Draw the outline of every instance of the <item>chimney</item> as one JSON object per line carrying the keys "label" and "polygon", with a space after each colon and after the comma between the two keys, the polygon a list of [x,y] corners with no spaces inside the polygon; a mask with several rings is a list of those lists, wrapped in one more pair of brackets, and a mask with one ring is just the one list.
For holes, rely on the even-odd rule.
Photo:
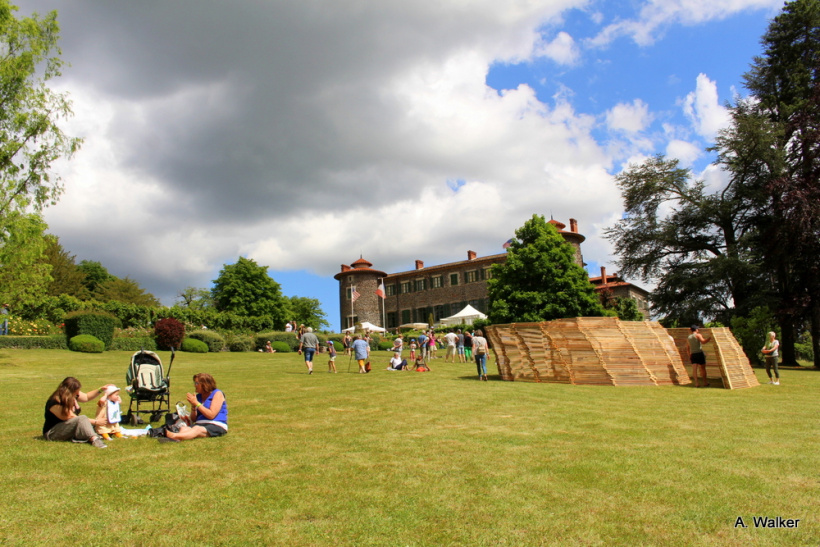
{"label": "chimney", "polygon": [[576,219],[570,218],[570,231],[573,233],[578,233],[578,228],[577,221]]}
{"label": "chimney", "polygon": [[467,259],[469,260],[473,260],[477,257],[476,252],[469,250],[468,249],[467,255]]}
{"label": "chimney", "polygon": [[418,270],[419,270],[424,268],[424,264],[423,261],[419,260],[415,260],[415,269]]}
{"label": "chimney", "polygon": [[602,285],[606,285],[608,283],[606,275],[606,270],[605,266],[601,266],[601,281]]}
{"label": "chimney", "polygon": [[351,269],[350,266],[343,264],[341,266],[341,272],[346,272],[350,270]]}

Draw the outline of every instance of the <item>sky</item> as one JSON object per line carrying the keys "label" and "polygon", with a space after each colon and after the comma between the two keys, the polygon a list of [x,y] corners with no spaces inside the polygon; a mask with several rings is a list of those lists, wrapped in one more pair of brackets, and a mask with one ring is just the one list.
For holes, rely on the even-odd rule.
{"label": "sky", "polygon": [[84,138],[82,149],[71,159],[53,164],[66,188],[58,203],[44,212],[50,230],[77,260],[98,260],[118,277],[129,277],[170,306],[185,287],[210,288],[222,268],[244,256],[266,267],[286,295],[319,299],[333,330],[340,328],[338,284],[332,276],[362,256],[387,273],[412,270],[416,259],[432,265],[465,259],[469,249],[481,256],[502,252],[502,246],[534,213],[566,223],[574,217],[586,239],[581,249],[591,275],[617,271],[611,245],[601,234],[622,216],[622,204],[614,177],[627,166],[659,152],[675,158],[714,188],[725,180],[706,150],[729,119],[724,105],[745,94],[742,77],[761,50],[760,39],[783,0],[504,0],[361,0],[120,2],[28,0],[19,2],[19,15],[58,10],[64,71],[51,87],[70,96],[75,116],[62,125],[67,134]]}

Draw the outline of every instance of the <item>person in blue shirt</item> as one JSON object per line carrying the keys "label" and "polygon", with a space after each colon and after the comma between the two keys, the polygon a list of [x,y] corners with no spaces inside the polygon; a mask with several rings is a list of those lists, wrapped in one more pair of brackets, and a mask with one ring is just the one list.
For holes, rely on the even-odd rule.
{"label": "person in blue shirt", "polygon": [[354,358],[356,359],[359,366],[359,373],[367,373],[365,366],[370,354],[370,347],[367,341],[363,339],[362,334],[357,334],[355,340],[352,345],[352,349],[354,353]]}
{"label": "person in blue shirt", "polygon": [[228,430],[228,411],[224,393],[216,387],[216,382],[210,374],[201,373],[193,376],[196,395],[189,393],[185,396],[192,407],[191,415],[185,419],[191,426],[181,426],[177,433],[167,429],[165,437],[179,441],[207,437],[218,437],[226,434]]}

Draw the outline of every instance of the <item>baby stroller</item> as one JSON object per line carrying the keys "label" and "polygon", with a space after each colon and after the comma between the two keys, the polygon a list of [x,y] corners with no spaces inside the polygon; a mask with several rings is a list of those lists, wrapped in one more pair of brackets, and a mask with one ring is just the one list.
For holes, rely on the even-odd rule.
{"label": "baby stroller", "polygon": [[131,398],[127,415],[127,422],[132,425],[144,423],[139,414],[150,414],[150,421],[155,422],[161,420],[164,414],[170,413],[170,372],[175,355],[173,347],[167,376],[163,372],[163,367],[159,357],[155,352],[142,350],[133,355],[126,376],[127,390]]}

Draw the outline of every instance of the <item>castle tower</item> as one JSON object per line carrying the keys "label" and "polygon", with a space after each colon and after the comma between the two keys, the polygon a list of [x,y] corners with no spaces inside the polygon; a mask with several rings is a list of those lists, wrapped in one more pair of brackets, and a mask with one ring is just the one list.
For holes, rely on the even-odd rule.
{"label": "castle tower", "polygon": [[[381,299],[376,293],[382,278],[386,277],[386,273],[372,268],[372,263],[360,257],[357,261],[353,262],[350,266],[342,264],[341,271],[333,277],[339,281],[340,312],[342,329],[349,328],[359,322],[369,322],[378,326],[384,326],[381,311]],[[354,290],[359,295],[354,302],[353,297]]]}
{"label": "castle tower", "polygon": [[576,219],[570,218],[570,231],[565,231],[566,225],[558,221],[551,219],[548,223],[554,226],[558,232],[566,241],[572,245],[575,251],[575,262],[583,268],[586,266],[583,260],[581,249],[581,243],[586,240],[584,236],[578,232],[578,225]]}

